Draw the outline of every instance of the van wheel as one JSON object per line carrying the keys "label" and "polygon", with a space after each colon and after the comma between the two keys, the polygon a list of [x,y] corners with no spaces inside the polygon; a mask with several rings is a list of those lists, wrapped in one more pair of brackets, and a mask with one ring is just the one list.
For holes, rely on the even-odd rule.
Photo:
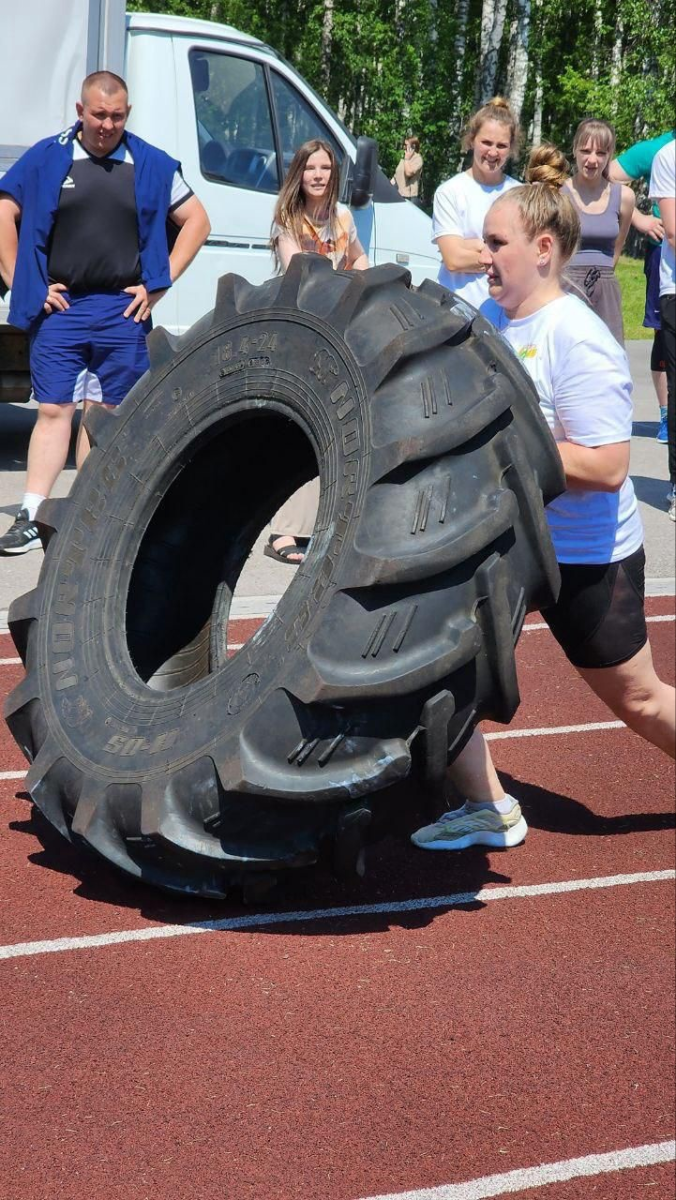
{"label": "van wheel", "polygon": [[[250,896],[284,869],[314,864],[324,849],[341,875],[363,872],[363,837],[375,803],[387,817],[388,787],[415,770],[434,785],[481,718],[509,722],[519,702],[513,650],[526,612],[554,600],[559,577],[542,507],[564,487],[558,457],[528,378],[499,335],[471,309],[434,283],[412,289],[407,271],[391,266],[344,274],[317,256],[298,256],[285,276],[255,287],[232,275],[220,279],[216,308],[178,340],[158,328],[149,339],[151,367],[115,413],[95,410],[87,423],[94,447],[68,498],[44,503],[38,517],[46,555],[37,588],[12,604],[9,626],[27,673],[5,704],[9,728],[31,764],[26,785],[36,805],[67,838],[83,842],[136,878],[170,889],[221,897],[238,885]],[[290,491],[319,473],[320,507],[310,552],[271,616],[238,654],[228,657],[227,627],[234,588],[255,540]]]}

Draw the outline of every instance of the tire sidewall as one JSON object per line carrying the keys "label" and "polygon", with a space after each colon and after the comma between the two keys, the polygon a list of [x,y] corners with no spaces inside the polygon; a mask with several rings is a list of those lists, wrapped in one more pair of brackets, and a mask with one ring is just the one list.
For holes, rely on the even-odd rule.
{"label": "tire sidewall", "polygon": [[[95,447],[76,482],[66,516],[47,552],[37,660],[48,725],[73,765],[112,781],[134,781],[192,761],[224,738],[237,737],[239,725],[284,677],[284,687],[293,687],[294,652],[309,639],[340,578],[341,560],[349,549],[368,481],[370,430],[366,388],[358,366],[344,342],[320,318],[270,311],[250,313],[234,322],[213,326],[173,360],[169,369],[144,376],[115,415],[114,434],[103,450]],[[190,454],[229,422],[265,410],[289,417],[303,428],[317,454],[322,496],[314,547],[271,620],[246,650],[194,685],[161,694],[149,688],[136,674],[125,639],[126,602],[135,558],[154,512]],[[200,722],[186,720],[188,713],[200,712]]]}

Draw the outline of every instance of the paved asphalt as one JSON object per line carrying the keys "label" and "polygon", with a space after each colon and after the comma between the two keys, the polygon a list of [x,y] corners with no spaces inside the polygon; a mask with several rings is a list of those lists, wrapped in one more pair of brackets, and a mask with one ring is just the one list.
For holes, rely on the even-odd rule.
{"label": "paved asphalt", "polygon": [[[649,372],[650,341],[634,341],[627,344],[634,383],[635,419],[632,443],[631,473],[639,500],[645,529],[648,592],[674,592],[675,560],[675,528],[666,515],[666,495],[668,488],[667,448],[655,441],[658,411]],[[23,492],[27,445],[35,417],[35,403],[24,405],[0,405],[0,534],[11,524]],[[293,568],[276,563],[262,554],[265,532],[254,548],[237,589],[240,613],[265,614],[293,579]],[[42,559],[40,550],[18,557],[0,559],[0,630],[6,629],[6,614],[12,599],[35,586]],[[58,482],[53,495],[66,496],[76,473],[70,464]]]}

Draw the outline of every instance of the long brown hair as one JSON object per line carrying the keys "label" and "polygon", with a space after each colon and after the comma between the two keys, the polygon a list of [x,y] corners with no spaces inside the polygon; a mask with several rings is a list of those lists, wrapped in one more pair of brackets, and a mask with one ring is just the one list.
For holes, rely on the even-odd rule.
{"label": "long brown hair", "polygon": [[334,224],[338,199],[340,169],[334,149],[328,142],[321,139],[309,139],[296,150],[279,193],[273,216],[273,227],[271,231],[271,243],[277,267],[279,270],[279,261],[274,230],[275,225],[286,232],[300,245],[302,240],[304,222],[306,218],[305,207],[305,199],[302,189],[303,176],[309,157],[318,151],[324,151],[329,157],[331,164],[331,171],[326,198],[328,213],[328,224],[332,228]]}

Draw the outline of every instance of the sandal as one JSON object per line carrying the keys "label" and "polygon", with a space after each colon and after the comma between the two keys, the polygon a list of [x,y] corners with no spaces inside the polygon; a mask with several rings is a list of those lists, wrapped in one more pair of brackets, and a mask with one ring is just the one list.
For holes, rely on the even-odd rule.
{"label": "sandal", "polygon": [[[274,542],[279,540],[282,535],[271,534],[263,550],[264,554],[281,563],[296,567],[300,566],[304,560],[305,556],[305,550],[295,541],[291,544],[275,550]],[[297,560],[291,558],[293,554],[302,556]]]}

